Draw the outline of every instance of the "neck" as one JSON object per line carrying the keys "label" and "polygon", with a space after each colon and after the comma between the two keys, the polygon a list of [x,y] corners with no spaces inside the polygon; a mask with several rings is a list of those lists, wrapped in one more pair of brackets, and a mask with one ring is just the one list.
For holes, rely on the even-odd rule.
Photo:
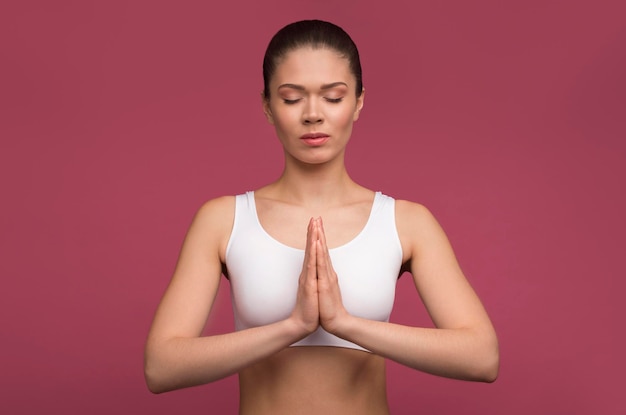
{"label": "neck", "polygon": [[293,203],[310,206],[331,205],[340,202],[350,195],[349,191],[359,187],[349,176],[342,158],[332,162],[316,165],[299,163],[288,159],[285,164],[285,168],[281,176],[272,186],[276,192],[277,196],[284,200],[288,200]]}

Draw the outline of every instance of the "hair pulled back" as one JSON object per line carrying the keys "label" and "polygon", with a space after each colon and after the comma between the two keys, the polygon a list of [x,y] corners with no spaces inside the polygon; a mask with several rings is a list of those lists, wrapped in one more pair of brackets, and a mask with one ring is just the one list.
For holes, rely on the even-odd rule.
{"label": "hair pulled back", "polygon": [[285,57],[289,52],[302,47],[327,48],[336,51],[348,60],[350,70],[356,79],[356,97],[360,96],[363,90],[361,65],[358,50],[355,44],[348,34],[340,27],[332,23],[319,20],[303,20],[289,24],[278,31],[271,40],[266,50],[263,62],[263,69],[264,89],[263,94],[266,99],[270,98],[269,84],[281,59]]}

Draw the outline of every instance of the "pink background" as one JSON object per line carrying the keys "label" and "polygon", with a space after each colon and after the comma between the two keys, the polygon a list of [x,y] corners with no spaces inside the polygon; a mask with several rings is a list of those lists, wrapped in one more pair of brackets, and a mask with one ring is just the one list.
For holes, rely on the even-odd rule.
{"label": "pink background", "polygon": [[[367,97],[349,148],[348,164],[354,178],[368,187],[428,205],[446,229],[467,274],[493,318],[501,343],[501,374],[496,384],[474,384],[433,377],[389,363],[389,401],[394,414],[623,414],[626,410],[624,395],[624,255],[626,227],[626,8],[623,1],[388,1],[382,6],[355,1],[230,1],[216,6],[207,1],[41,1],[4,1],[0,7],[0,170],[1,190],[0,412],[10,414],[235,413],[237,405],[236,377],[199,387],[157,396],[146,391],[142,370],[142,349],[153,313],[173,270],[182,238],[196,209],[208,198],[243,192],[275,179],[281,168],[282,152],[260,109],[261,58],[271,35],[285,23],[304,18],[325,18],[344,26],[361,49]],[[393,321],[424,325],[430,323],[407,275],[400,280]],[[211,333],[232,330],[228,284],[223,284],[211,321]]]}

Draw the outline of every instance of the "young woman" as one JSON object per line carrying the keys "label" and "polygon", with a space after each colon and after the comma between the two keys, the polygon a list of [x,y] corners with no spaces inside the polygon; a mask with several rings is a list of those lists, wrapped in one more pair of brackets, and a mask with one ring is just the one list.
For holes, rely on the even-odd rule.
{"label": "young woman", "polygon": [[[253,192],[210,200],[199,210],[187,234],[173,278],[159,306],[146,344],[145,371],[148,388],[155,393],[207,383],[238,372],[240,378],[240,414],[387,414],[384,358],[392,359],[413,368],[445,377],[490,382],[497,377],[499,359],[496,335],[485,310],[460,269],[445,234],[428,210],[419,204],[394,199],[356,184],[347,173],[343,158],[350,135],[365,101],[357,47],[341,28],[323,21],[300,21],[284,27],[271,40],[264,59],[263,110],[283,146],[285,159],[283,174],[276,181]],[[398,276],[409,271],[436,328],[409,327],[388,322]],[[200,337],[214,299],[222,273],[230,280],[237,331],[228,334]]]}

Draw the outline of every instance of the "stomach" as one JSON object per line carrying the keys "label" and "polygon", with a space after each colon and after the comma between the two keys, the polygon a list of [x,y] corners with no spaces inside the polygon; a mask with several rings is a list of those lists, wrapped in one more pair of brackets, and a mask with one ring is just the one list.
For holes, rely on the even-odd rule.
{"label": "stomach", "polygon": [[389,415],[386,395],[385,362],[382,357],[360,350],[327,346],[296,346],[287,348],[259,362],[244,369],[239,373],[240,395],[240,415],[284,414],[317,415],[347,414],[380,415]]}

